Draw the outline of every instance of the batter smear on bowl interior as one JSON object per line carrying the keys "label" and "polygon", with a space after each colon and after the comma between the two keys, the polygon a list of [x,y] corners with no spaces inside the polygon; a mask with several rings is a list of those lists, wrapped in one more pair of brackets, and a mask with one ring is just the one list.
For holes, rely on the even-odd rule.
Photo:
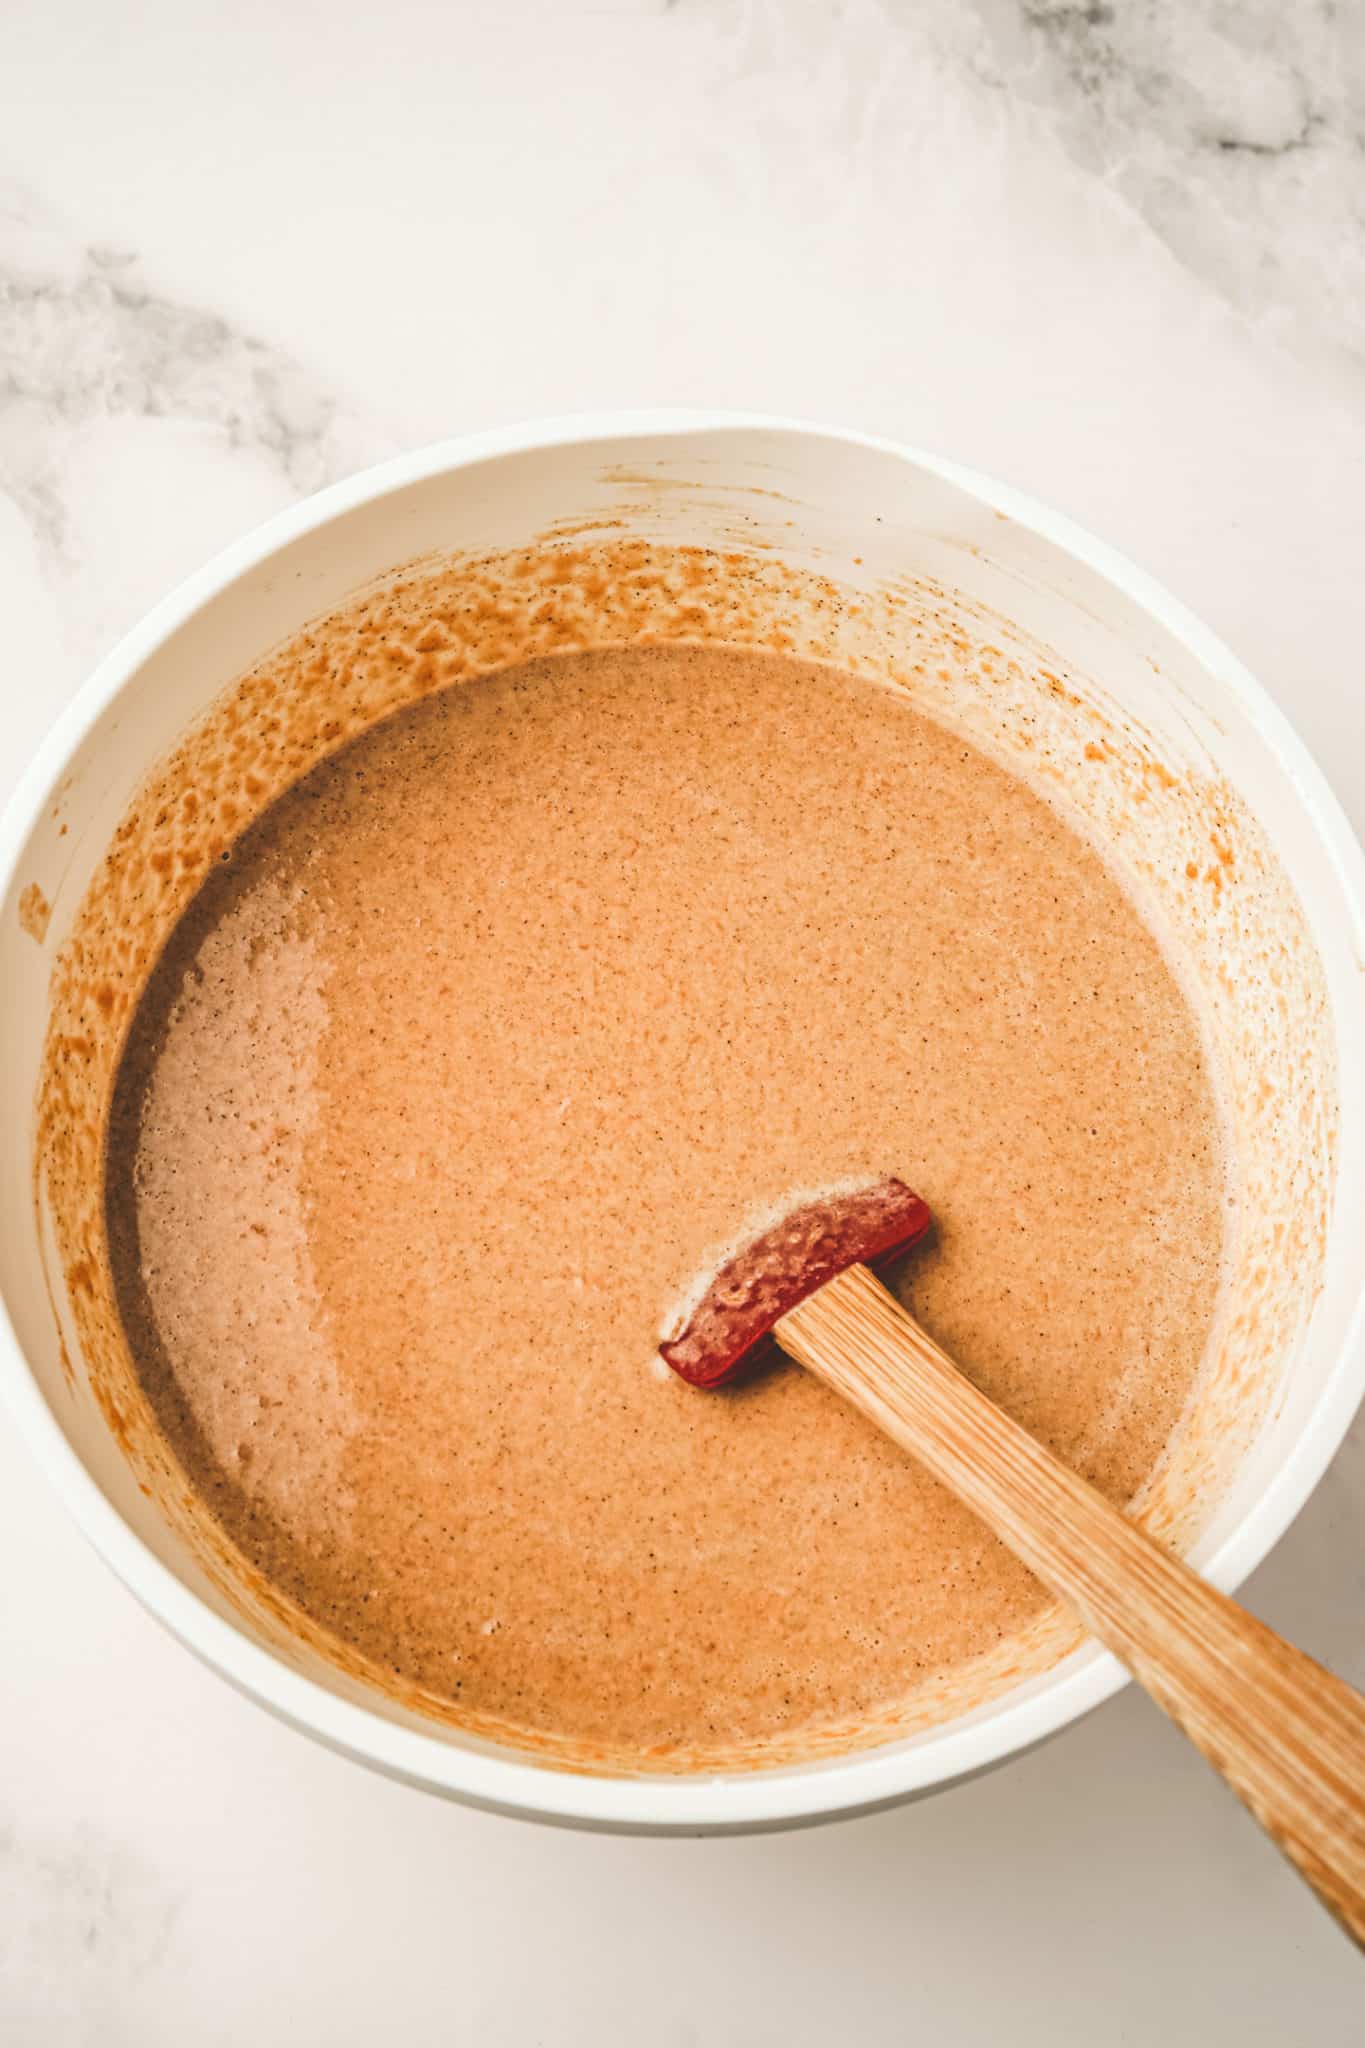
{"label": "batter smear on bowl interior", "polygon": [[940,1228],[894,1280],[921,1319],[997,1401],[1117,1500],[1130,1499],[1160,1458],[1200,1366],[1218,1292],[1226,1168],[1197,1022],[1142,917],[1093,851],[1030,789],[887,689],[777,654],[664,644],[556,656],[444,690],[378,724],[299,782],[240,839],[191,904],[144,993],[125,1052],[108,1133],[107,1216],[121,1315],[159,1425],[223,1529],[277,1587],[350,1646],[465,1712],[518,1733],[596,1743],[609,1758],[730,1755],[879,1711],[1022,1629],[1047,1597],[968,1512],[834,1396],[793,1368],[706,1400],[653,1367],[661,1319],[717,1245],[790,1190],[893,1171],[925,1194]]}

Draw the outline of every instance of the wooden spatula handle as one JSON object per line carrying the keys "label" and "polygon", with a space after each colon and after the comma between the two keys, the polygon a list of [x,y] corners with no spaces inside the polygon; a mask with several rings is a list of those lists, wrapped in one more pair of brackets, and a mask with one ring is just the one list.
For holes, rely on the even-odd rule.
{"label": "wooden spatula handle", "polygon": [[978,1513],[1046,1585],[1065,1598],[1207,1757],[1356,1941],[1365,1947],[1365,1699],[1207,1584],[1016,1424],[970,1383],[866,1267],[855,1264],[790,1312],[775,1327],[780,1344],[913,1454]]}

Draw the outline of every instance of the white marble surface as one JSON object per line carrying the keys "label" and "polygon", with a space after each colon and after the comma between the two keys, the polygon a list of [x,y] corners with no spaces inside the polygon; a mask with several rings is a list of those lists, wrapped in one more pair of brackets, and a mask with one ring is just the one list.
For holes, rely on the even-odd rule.
{"label": "white marble surface", "polygon": [[[173,580],[261,515],[392,448],[528,413],[653,402],[728,404],[828,418],[921,441],[1023,484],[1123,546],[1208,617],[1281,697],[1365,827],[1361,686],[1365,348],[1365,16],[1331,0],[658,0],[332,0],[48,0],[5,10],[0,168],[0,772],[7,781],[96,654]],[[595,1840],[467,1814],[367,1776],[268,1722],[164,1638],[89,1555],[9,1438],[0,1442],[0,2043],[428,2043],[890,2044],[1342,2044],[1359,2039],[1360,1965],[1200,1762],[1132,1695],[1006,1771],[913,1809],[796,1837],[705,1843]],[[1365,1682],[1365,1434],[1360,1430],[1248,1594],[1258,1612]]]}

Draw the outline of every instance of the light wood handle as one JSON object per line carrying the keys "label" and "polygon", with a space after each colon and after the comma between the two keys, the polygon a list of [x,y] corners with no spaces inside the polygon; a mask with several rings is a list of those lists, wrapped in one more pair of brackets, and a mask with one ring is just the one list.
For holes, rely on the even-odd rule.
{"label": "light wood handle", "polygon": [[866,1267],[854,1265],[779,1320],[775,1333],[784,1350],[850,1401],[972,1507],[1047,1586],[1066,1599],[1212,1763],[1358,1944],[1365,1948],[1365,1699],[1205,1582],[1055,1457],[974,1387]]}

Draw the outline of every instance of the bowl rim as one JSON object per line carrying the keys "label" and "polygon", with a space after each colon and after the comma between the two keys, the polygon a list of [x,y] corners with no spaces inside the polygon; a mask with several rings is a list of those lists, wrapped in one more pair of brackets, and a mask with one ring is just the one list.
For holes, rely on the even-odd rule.
{"label": "bowl rim", "polygon": [[[286,1723],[396,1778],[492,1811],[560,1824],[629,1832],[737,1832],[847,1817],[907,1799],[977,1773],[1049,1737],[1130,1682],[1117,1658],[1093,1643],[1074,1653],[1027,1693],[913,1738],[810,1765],[723,1775],[603,1777],[532,1760],[509,1749],[467,1748],[387,1718],[292,1669],[201,1600],[143,1543],[85,1468],[46,1401],[0,1299],[0,1394],[22,1438],[87,1539],[141,1604],[202,1661]],[[1333,868],[1365,959],[1365,859],[1349,821],[1303,741],[1246,666],[1184,605],[1119,552],[1027,493],[929,451],[883,437],[792,418],[741,411],[664,409],[563,415],[445,439],[383,461],[285,509],[228,545],[169,592],[105,655],[53,724],[24,769],[0,819],[0,900],[8,896],[29,837],[73,753],[143,663],[204,604],[281,548],[363,504],[488,460],[548,448],[626,439],[768,432],[881,453],[917,466],[1029,529],[1093,570],[1153,616],[1238,697],[1254,730],[1278,757]],[[1244,1516],[1199,1567],[1213,1585],[1230,1592],[1267,1555],[1298,1513],[1339,1446],[1365,1391],[1365,1289],[1361,1290],[1333,1367],[1296,1439]]]}

